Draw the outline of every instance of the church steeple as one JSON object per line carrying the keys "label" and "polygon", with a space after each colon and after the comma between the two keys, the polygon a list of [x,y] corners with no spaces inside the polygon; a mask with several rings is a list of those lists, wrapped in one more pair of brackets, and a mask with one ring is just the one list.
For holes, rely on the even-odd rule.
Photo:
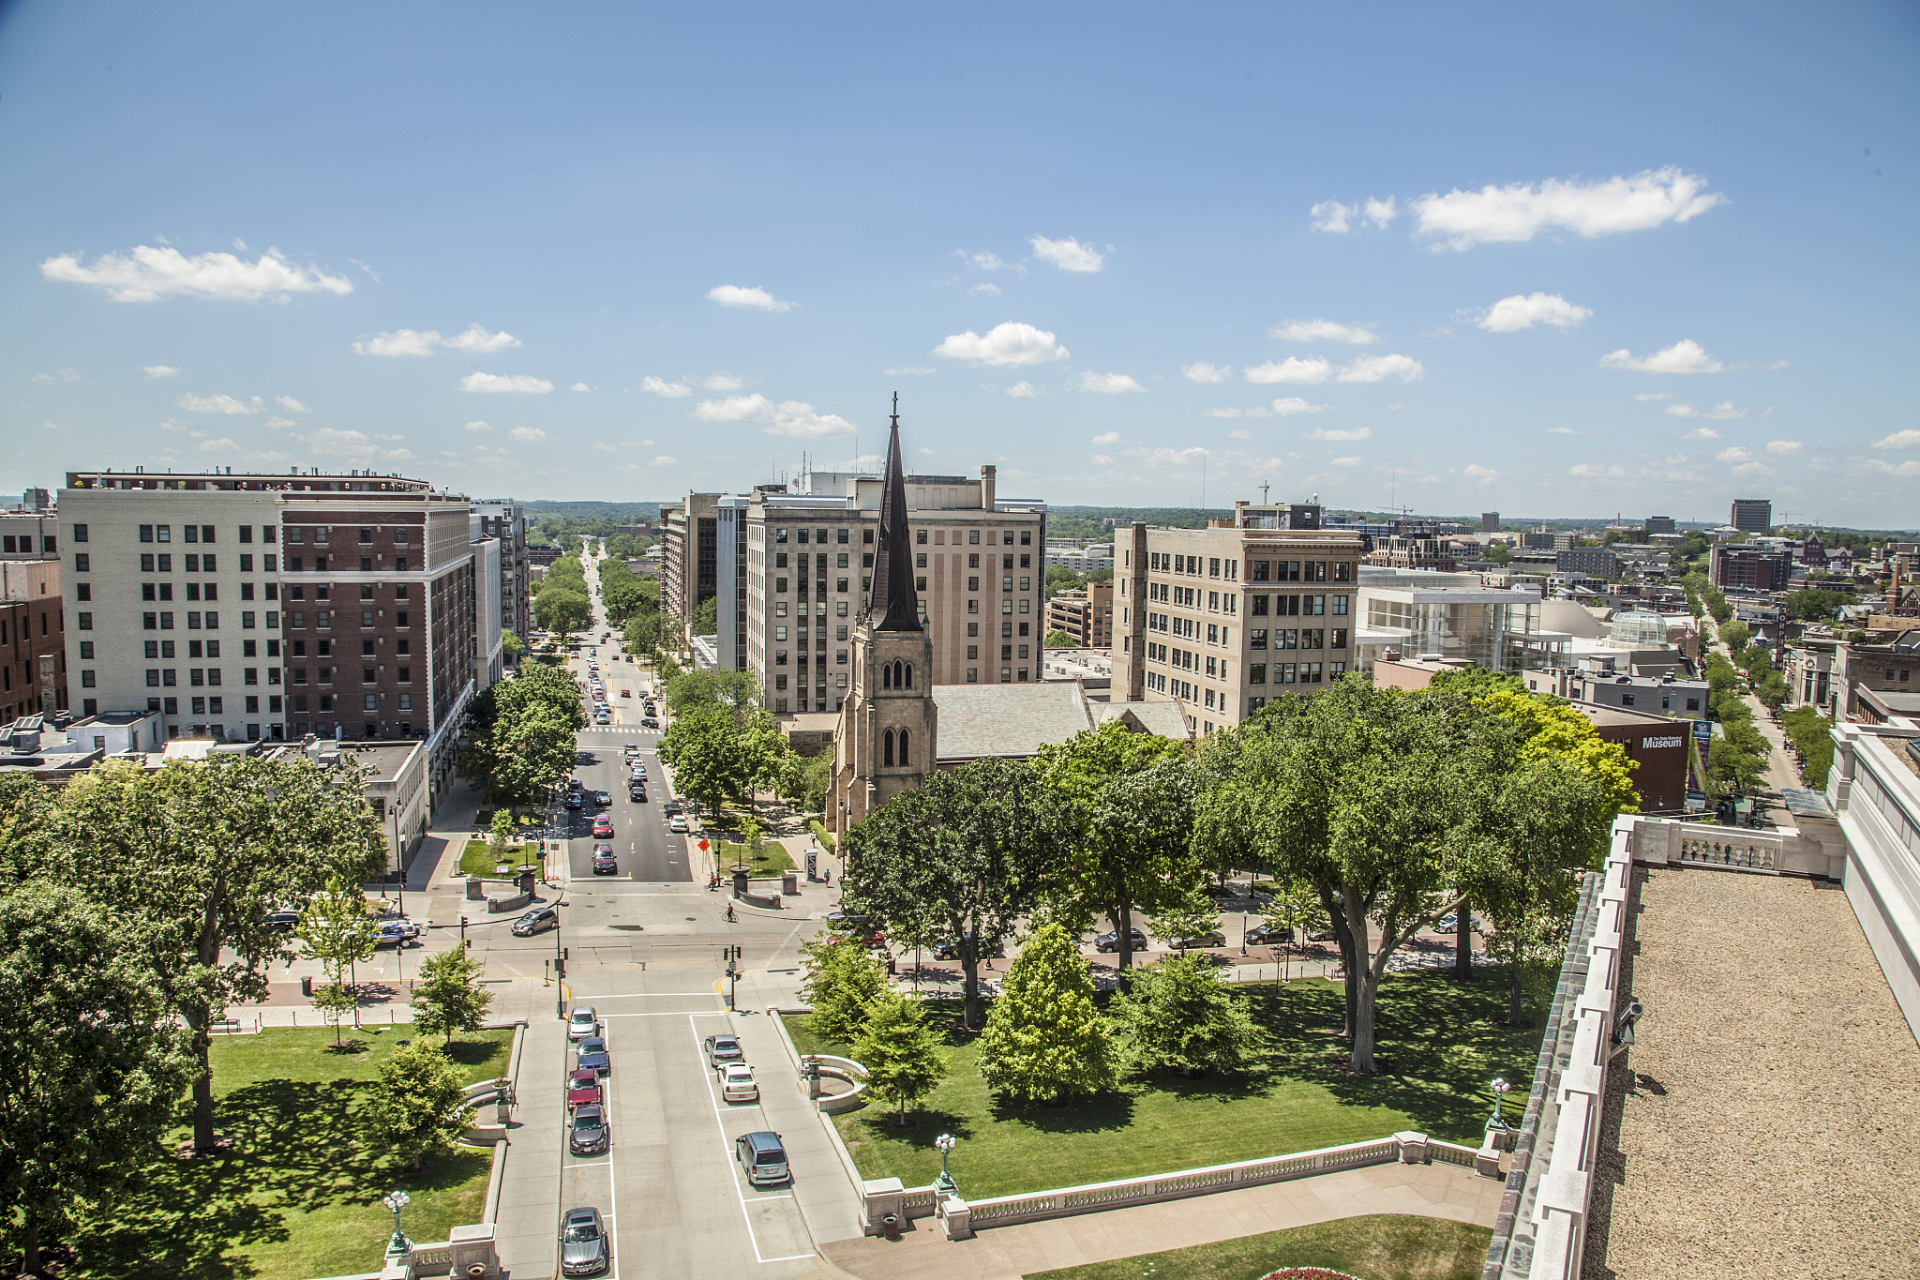
{"label": "church steeple", "polygon": [[876,631],[922,632],[914,579],[897,408],[898,394],[894,394],[890,436],[883,487],[868,624]]}

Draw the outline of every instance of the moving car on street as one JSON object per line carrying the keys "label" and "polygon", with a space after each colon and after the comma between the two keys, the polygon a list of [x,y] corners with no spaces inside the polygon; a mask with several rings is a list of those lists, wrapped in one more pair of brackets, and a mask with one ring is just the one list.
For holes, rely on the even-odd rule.
{"label": "moving car on street", "polygon": [[595,803],[599,806],[603,807],[611,804],[611,796],[609,792],[605,790],[600,790],[595,793]]}
{"label": "moving car on street", "polygon": [[559,926],[558,912],[552,907],[539,907],[525,913],[514,921],[509,931],[512,935],[518,937],[528,937]]}
{"label": "moving car on street", "polygon": [[610,817],[604,813],[595,817],[592,829],[592,833],[595,838],[611,838],[614,833],[613,825]]}
{"label": "moving car on street", "polygon": [[592,860],[592,870],[595,875],[608,874],[618,874],[617,858],[611,844],[603,843],[596,845]]}

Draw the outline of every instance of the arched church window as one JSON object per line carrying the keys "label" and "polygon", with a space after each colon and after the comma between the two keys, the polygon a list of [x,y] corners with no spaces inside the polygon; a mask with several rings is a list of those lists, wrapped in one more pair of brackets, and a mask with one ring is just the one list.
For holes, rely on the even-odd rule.
{"label": "arched church window", "polygon": [[892,729],[886,729],[883,734],[883,766],[890,767],[894,765],[894,735]]}
{"label": "arched church window", "polygon": [[905,669],[905,688],[913,688],[913,668],[912,664],[906,664]]}
{"label": "arched church window", "polygon": [[905,766],[910,764],[909,749],[909,731],[903,728],[899,734],[899,764]]}

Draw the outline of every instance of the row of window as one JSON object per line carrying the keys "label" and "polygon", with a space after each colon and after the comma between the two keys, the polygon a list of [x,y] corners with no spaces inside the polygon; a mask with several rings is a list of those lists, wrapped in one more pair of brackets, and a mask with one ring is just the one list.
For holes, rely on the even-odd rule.
{"label": "row of window", "polygon": [[[9,554],[31,554],[34,550],[34,535],[4,535],[0,540],[0,551]],[[57,538],[53,536],[43,536],[41,550],[45,553],[53,553],[57,551]]]}
{"label": "row of window", "polygon": [[[309,540],[316,543],[328,543],[330,526],[287,526],[285,542],[299,543]],[[172,526],[167,524],[139,524],[138,540],[143,543],[172,543]],[[213,525],[190,525],[182,526],[182,542],[204,544],[217,542],[217,527]],[[259,542],[269,544],[276,543],[278,526],[262,524],[259,528]],[[242,544],[254,543],[254,526],[242,525],[237,527],[237,541]],[[75,543],[89,542],[88,524],[80,523],[73,526]],[[404,545],[409,541],[407,526],[395,526],[392,531],[393,543]],[[372,543],[374,531],[369,526],[358,529],[358,541],[363,544]],[[53,545],[47,545],[46,550],[54,550]]]}
{"label": "row of window", "polygon": [[[818,528],[812,530],[814,543],[827,545],[831,531],[833,542],[839,545],[849,545],[851,531],[847,528],[834,529]],[[789,527],[775,526],[774,543],[785,544],[789,542]],[[792,529],[796,544],[805,545],[809,542],[809,530],[805,528]],[[1018,545],[1032,546],[1032,529],[1023,529],[1018,532]],[[1000,530],[1001,544],[1009,546],[1015,545],[1015,530]],[[930,544],[927,529],[916,529],[914,543],[922,546]],[[982,530],[968,530],[968,545],[982,545]],[[875,530],[869,527],[862,530],[862,545],[875,544]],[[986,530],[986,542],[991,545],[994,540],[994,530]],[[956,544],[958,534],[955,530]]]}
{"label": "row of window", "polygon": [[[1353,563],[1349,561],[1301,560],[1261,560],[1248,560],[1246,582],[1270,582],[1297,581],[1302,582],[1352,582]],[[1193,555],[1149,552],[1149,571],[1235,580],[1240,577],[1240,563],[1236,559]]]}
{"label": "row of window", "polygon": [[[1029,678],[1029,668],[1018,668],[1016,673],[1016,668],[1000,668],[1000,683],[1028,682]],[[969,684],[979,683],[978,668],[966,668],[965,682]]]}
{"label": "row of window", "polygon": [[[1247,668],[1247,684],[1252,685],[1268,684],[1270,675],[1272,684],[1317,684],[1322,682],[1323,663],[1301,663],[1249,664]],[[1343,661],[1324,664],[1325,680],[1333,681],[1345,674],[1346,665]]]}
{"label": "row of window", "polygon": [[[1272,632],[1272,649],[1281,650],[1330,648],[1344,650],[1348,644],[1348,631],[1344,629],[1290,629],[1277,629]],[[1268,649],[1268,635],[1264,629],[1253,629],[1248,634],[1249,650],[1262,651]]]}

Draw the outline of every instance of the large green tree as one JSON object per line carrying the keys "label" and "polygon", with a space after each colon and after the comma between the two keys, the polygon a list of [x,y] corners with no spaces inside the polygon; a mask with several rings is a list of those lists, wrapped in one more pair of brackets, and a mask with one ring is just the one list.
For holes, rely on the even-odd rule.
{"label": "large green tree", "polygon": [[1170,1070],[1189,1076],[1244,1073],[1256,1066],[1265,1054],[1265,1039],[1249,1013],[1246,997],[1220,980],[1211,961],[1201,954],[1167,956],[1138,971],[1130,991],[1115,1002],[1116,1022],[1135,1068],[1143,1071]]}
{"label": "large green tree", "polygon": [[674,788],[711,813],[726,799],[748,797],[756,787],[777,782],[782,760],[789,748],[771,715],[757,708],[743,715],[717,706],[677,715],[658,745],[658,758],[674,770]]}
{"label": "large green tree", "polygon": [[1084,732],[1063,743],[1041,746],[1035,768],[1059,807],[1064,855],[1051,877],[1048,893],[1060,920],[1084,930],[1097,915],[1105,915],[1118,931],[1119,963],[1123,976],[1132,964],[1131,929],[1135,910],[1151,912],[1170,900],[1182,898],[1205,879],[1190,842],[1193,808],[1200,776],[1184,758],[1184,746],[1157,735],[1133,733],[1117,720]]}
{"label": "large green tree", "polygon": [[870,1004],[887,988],[883,965],[862,942],[828,932],[809,941],[799,949],[804,976],[799,991],[810,1007],[806,1027],[823,1039],[850,1044],[864,1027]]}
{"label": "large green tree", "polygon": [[514,679],[495,683],[473,701],[464,726],[467,743],[460,756],[461,773],[481,787],[490,800],[502,804],[531,804],[542,800],[550,787],[569,774],[577,761],[576,731],[587,724],[579,689],[564,669],[528,663]]}
{"label": "large green tree", "polygon": [[324,892],[310,898],[301,912],[295,931],[308,956],[320,960],[328,982],[337,986],[354,974],[356,964],[371,959],[377,950],[378,929],[369,912],[365,893],[357,886],[335,877]]}
{"label": "large green tree", "polygon": [[562,585],[553,585],[540,592],[533,601],[533,612],[536,623],[541,629],[556,633],[570,633],[586,627],[592,621],[592,612],[588,597],[583,591],[571,590]]}
{"label": "large green tree", "polygon": [[96,1208],[142,1163],[152,1157],[193,1071],[187,1032],[172,1019],[161,980],[153,971],[141,926],[118,917],[72,888],[41,881],[0,891],[0,1009],[4,1009],[5,1034],[0,1036],[0,1210],[23,1244],[21,1274],[39,1274],[41,1245],[81,1202]]}
{"label": "large green tree", "polygon": [[482,966],[465,946],[457,946],[429,958],[423,963],[413,986],[411,1002],[414,1012],[414,1026],[423,1034],[443,1033],[445,1043],[450,1043],[454,1031],[474,1031],[482,1028],[494,994],[479,985]]}
{"label": "large green tree", "polygon": [[761,703],[761,685],[751,672],[711,669],[704,669],[679,674],[667,681],[664,690],[666,703],[675,716],[699,711],[724,710],[742,718]]}
{"label": "large green tree", "polygon": [[867,1070],[872,1094],[897,1104],[897,1125],[907,1126],[907,1107],[932,1092],[944,1074],[947,1059],[941,1051],[941,1036],[927,1023],[918,1004],[896,991],[883,990],[867,1006],[865,1021],[853,1044],[853,1055]]}
{"label": "large green tree", "polygon": [[449,1147],[466,1123],[458,1111],[465,1091],[460,1076],[439,1047],[423,1040],[394,1049],[382,1065],[364,1113],[368,1138],[377,1146],[383,1147],[410,1169],[418,1169],[425,1154]]}
{"label": "large green tree", "polygon": [[1066,928],[1050,920],[1037,929],[1011,963],[1000,997],[995,1001],[978,1041],[978,1066],[989,1087],[1019,1098],[1063,1103],[1072,1096],[1094,1094],[1113,1087],[1116,1081],[1116,1056],[1107,1020],[1095,1009],[1092,973]]}
{"label": "large green tree", "polygon": [[265,999],[269,967],[291,957],[290,938],[266,924],[269,912],[322,891],[332,879],[360,884],[381,874],[387,850],[380,822],[365,802],[357,769],[252,757],[211,757],[205,762],[174,762],[151,774],[130,763],[110,762],[71,782],[60,798],[66,845],[75,852],[62,874],[127,918],[171,1004],[190,1032],[196,1067],[192,1112],[195,1148],[207,1151],[215,1145],[210,1054],[211,1025],[233,1001]]}
{"label": "large green tree", "polygon": [[923,787],[898,794],[876,809],[847,835],[843,902],[884,922],[891,937],[910,945],[952,942],[963,971],[964,1018],[967,1028],[980,1026],[979,969],[1041,900],[1061,833],[1060,805],[1027,762],[987,758],[930,774]]}

